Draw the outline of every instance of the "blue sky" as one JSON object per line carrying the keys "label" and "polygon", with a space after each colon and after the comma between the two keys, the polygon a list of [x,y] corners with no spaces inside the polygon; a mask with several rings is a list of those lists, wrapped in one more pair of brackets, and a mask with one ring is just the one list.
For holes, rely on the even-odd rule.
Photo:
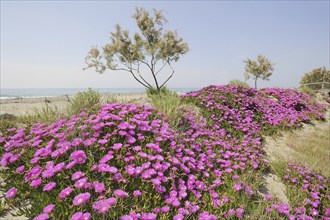
{"label": "blue sky", "polygon": [[[297,87],[301,76],[315,68],[323,66],[329,69],[329,1],[177,1],[69,1],[1,1],[1,88],[116,88],[141,87],[132,77],[125,72],[118,72],[109,71],[101,75],[92,70],[83,71],[85,57],[91,46],[101,47],[108,42],[109,36],[117,23],[132,33],[137,31],[134,19],[131,17],[137,7],[162,9],[169,23],[164,28],[170,30],[177,29],[179,35],[189,44],[190,50],[178,63],[174,64],[176,73],[169,83],[167,87],[201,87],[213,84],[226,84],[232,79],[244,80],[244,60],[248,58],[255,59],[258,54],[263,54],[275,64],[275,69],[269,81],[259,81],[260,87]],[[252,80],[247,82],[252,86]]]}

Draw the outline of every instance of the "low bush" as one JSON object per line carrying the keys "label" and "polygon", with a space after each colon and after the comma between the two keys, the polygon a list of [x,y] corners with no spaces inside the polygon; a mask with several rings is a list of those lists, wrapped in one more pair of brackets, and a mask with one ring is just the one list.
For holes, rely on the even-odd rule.
{"label": "low bush", "polygon": [[230,81],[229,84],[235,86],[242,86],[248,88],[250,88],[249,84],[247,82],[236,79],[234,79]]}
{"label": "low bush", "polygon": [[82,111],[88,111],[88,110],[96,105],[101,103],[101,94],[96,91],[90,88],[86,91],[77,93],[74,97],[69,103],[66,110],[68,115],[76,115],[80,113]]}

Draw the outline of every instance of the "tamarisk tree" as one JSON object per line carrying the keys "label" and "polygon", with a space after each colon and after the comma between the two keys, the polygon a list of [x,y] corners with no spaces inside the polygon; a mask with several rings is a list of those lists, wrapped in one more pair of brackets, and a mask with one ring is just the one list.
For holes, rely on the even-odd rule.
{"label": "tamarisk tree", "polygon": [[255,89],[257,89],[257,81],[260,77],[263,80],[269,80],[270,75],[271,76],[274,69],[273,66],[274,64],[271,63],[270,60],[266,59],[264,56],[260,55],[257,57],[257,61],[255,61],[248,59],[243,62],[246,63],[245,70],[245,78],[246,80],[251,78],[254,80],[255,84]]}
{"label": "tamarisk tree", "polygon": [[[125,71],[131,74],[137,82],[147,88],[156,88],[159,94],[161,88],[170,80],[174,73],[172,65],[173,62],[177,62],[181,56],[189,51],[187,43],[183,42],[182,38],[178,37],[176,31],[164,31],[163,26],[167,21],[162,12],[154,9],[153,15],[143,8],[136,8],[136,11],[133,17],[136,21],[139,31],[132,36],[131,38],[128,30],[124,30],[117,24],[114,32],[111,33],[110,38],[110,43],[105,45],[100,52],[95,46],[90,50],[85,59],[87,66],[85,69],[94,67],[97,72],[102,73],[108,69]],[[163,82],[160,82],[157,76],[161,71],[169,68],[170,71]],[[151,76],[149,82],[141,72],[142,66],[149,71],[150,70]]]}

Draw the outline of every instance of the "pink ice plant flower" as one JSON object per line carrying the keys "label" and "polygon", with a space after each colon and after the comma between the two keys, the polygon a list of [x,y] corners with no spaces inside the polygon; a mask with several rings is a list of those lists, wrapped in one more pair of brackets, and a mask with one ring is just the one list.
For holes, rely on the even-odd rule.
{"label": "pink ice plant flower", "polygon": [[48,214],[52,212],[53,212],[53,211],[55,207],[55,205],[54,204],[50,204],[48,205],[43,209],[43,213],[48,213]]}
{"label": "pink ice plant flower", "polygon": [[73,174],[72,175],[71,179],[73,180],[77,180],[84,176],[84,174],[80,171],[78,171]]}
{"label": "pink ice plant flower", "polygon": [[6,198],[10,199],[14,198],[17,193],[17,189],[14,187],[10,188],[6,193]]}
{"label": "pink ice plant flower", "polygon": [[118,189],[114,191],[114,194],[116,197],[123,198],[128,196],[128,193],[122,190]]}
{"label": "pink ice plant flower", "polygon": [[82,164],[86,162],[86,157],[85,152],[81,150],[77,150],[77,151],[72,152],[70,156],[70,159],[74,161],[73,162],[77,163],[78,164]]}
{"label": "pink ice plant flower", "polygon": [[47,213],[43,213],[39,215],[32,219],[35,220],[45,220],[49,219],[49,215]]}
{"label": "pink ice plant flower", "polygon": [[69,196],[72,192],[73,191],[71,187],[68,187],[64,189],[60,192],[59,197],[60,199],[64,199]]}
{"label": "pink ice plant flower", "polygon": [[81,193],[77,195],[73,200],[73,204],[74,206],[78,206],[85,203],[88,199],[89,200],[90,197],[90,193]]}
{"label": "pink ice plant flower", "polygon": [[47,184],[43,187],[43,191],[50,191],[55,188],[56,184],[55,182],[51,182]]}

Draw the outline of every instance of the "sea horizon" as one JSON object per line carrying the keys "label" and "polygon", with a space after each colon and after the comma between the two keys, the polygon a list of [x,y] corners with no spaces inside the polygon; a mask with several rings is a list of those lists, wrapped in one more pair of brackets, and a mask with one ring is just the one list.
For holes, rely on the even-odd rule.
{"label": "sea horizon", "polygon": [[[87,91],[89,88],[4,88],[0,88],[0,100],[6,99],[29,98],[55,97],[60,96],[72,96],[80,92]],[[92,89],[97,91],[102,94],[119,94],[140,93],[144,93],[146,88],[92,88]],[[184,88],[186,87],[177,88],[167,88],[170,90],[176,92],[180,92],[184,93],[194,91],[200,89],[196,87],[190,87]]]}

